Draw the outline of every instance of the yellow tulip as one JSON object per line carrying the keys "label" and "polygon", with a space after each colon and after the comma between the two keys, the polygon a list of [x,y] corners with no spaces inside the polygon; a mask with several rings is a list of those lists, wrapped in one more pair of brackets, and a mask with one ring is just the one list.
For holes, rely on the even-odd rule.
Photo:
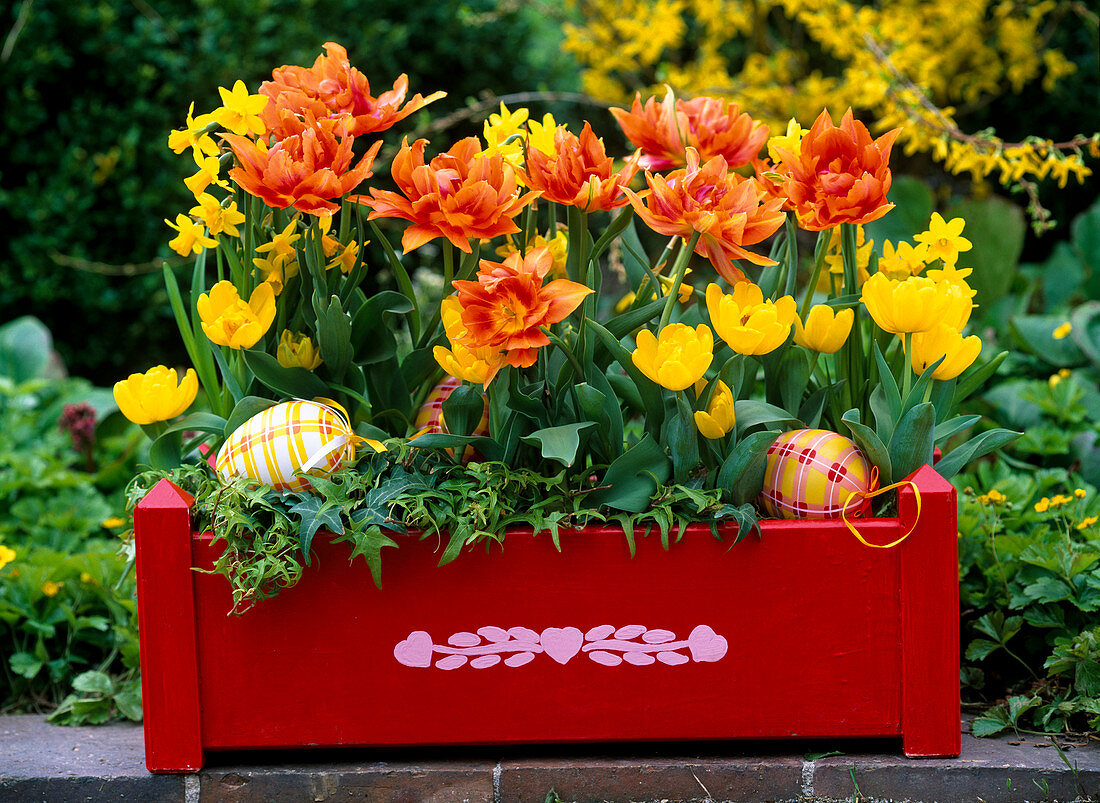
{"label": "yellow tulip", "polygon": [[276,314],[275,295],[272,285],[264,281],[254,290],[247,305],[240,297],[236,288],[231,282],[223,280],[214,285],[209,294],[202,294],[196,302],[203,331],[213,343],[236,349],[253,347],[270,328]]}
{"label": "yellow tulip", "polygon": [[278,361],[284,368],[299,367],[311,370],[320,365],[322,360],[312,341],[307,335],[285,330],[281,333],[276,355]]}
{"label": "yellow tulip", "polygon": [[891,280],[881,273],[876,273],[864,284],[861,299],[876,324],[885,331],[898,334],[928,331],[943,320],[951,300],[948,293],[944,291],[932,280],[924,277],[912,277],[902,281]]}
{"label": "yellow tulip", "polygon": [[719,336],[736,352],[747,355],[763,355],[775,350],[785,342],[797,317],[795,300],[790,296],[785,296],[774,302],[764,300],[760,288],[750,282],[738,282],[730,295],[724,294],[718,284],[707,285],[706,300],[711,322]]}
{"label": "yellow tulip", "polygon": [[159,364],[145,372],[131,374],[127,379],[116,382],[113,388],[114,399],[123,415],[136,424],[145,425],[168,420],[180,415],[194,402],[198,391],[198,380],[194,369],[187,369],[183,379],[177,385],[177,372]]}
{"label": "yellow tulip", "polygon": [[[735,424],[735,418],[734,397],[729,387],[719,379],[710,401],[705,411],[696,411],[693,416],[699,432],[708,439],[718,439],[723,437],[733,429]],[[706,384],[701,379],[695,386],[697,395],[701,396]]]}
{"label": "yellow tulip", "polygon": [[948,380],[956,377],[969,367],[979,355],[982,345],[980,338],[974,334],[965,338],[950,324],[941,322],[930,331],[913,334],[911,348],[911,362],[914,373],[920,374],[943,356],[943,361],[935,370],[932,375],[935,380]]}
{"label": "yellow tulip", "polygon": [[794,340],[796,344],[820,353],[831,354],[839,350],[849,336],[854,320],[854,309],[848,308],[835,312],[829,305],[813,305],[808,315],[805,326],[797,316],[794,321]]}
{"label": "yellow tulip", "polygon": [[974,305],[972,300],[976,292],[962,279],[954,280],[937,280],[937,287],[946,300],[942,322],[947,323],[958,332],[962,331],[969,320]]}
{"label": "yellow tulip", "polygon": [[491,347],[474,347],[469,340],[467,330],[461,319],[461,305],[456,295],[445,297],[441,305],[441,319],[451,347],[435,346],[433,351],[436,361],[448,375],[472,383],[488,386],[504,364],[504,351]]}
{"label": "yellow tulip", "polygon": [[670,390],[679,391],[691,386],[703,376],[713,360],[713,337],[710,328],[702,324],[694,328],[685,324],[675,323],[664,327],[657,336],[648,330],[640,331],[636,339],[637,347],[632,354],[632,360],[635,366],[652,381]]}

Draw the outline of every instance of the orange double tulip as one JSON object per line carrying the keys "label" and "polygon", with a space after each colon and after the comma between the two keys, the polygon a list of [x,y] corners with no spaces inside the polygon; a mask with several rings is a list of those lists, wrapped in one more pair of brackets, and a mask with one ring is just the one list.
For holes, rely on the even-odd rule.
{"label": "orange double tulip", "polygon": [[628,202],[622,191],[637,172],[640,152],[631,156],[620,171],[615,171],[613,158],[607,156],[602,140],[596,137],[587,121],[579,137],[559,126],[554,136],[555,154],[548,154],[536,148],[527,148],[525,169],[521,173],[524,183],[533,190],[541,192],[543,197],[552,202],[577,207],[585,211],[607,211],[625,206]]}

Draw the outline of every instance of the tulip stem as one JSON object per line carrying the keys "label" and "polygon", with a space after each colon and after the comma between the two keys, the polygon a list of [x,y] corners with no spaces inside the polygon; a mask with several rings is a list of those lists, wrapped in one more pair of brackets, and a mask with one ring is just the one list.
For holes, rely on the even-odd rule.
{"label": "tulip stem", "polygon": [[701,235],[697,230],[693,232],[686,245],[684,245],[678,255],[672,271],[672,281],[661,317],[658,332],[669,323],[675,305],[679,296],[679,291],[686,271],[687,265]]}
{"label": "tulip stem", "polygon": [[565,342],[547,327],[540,327],[540,330],[550,339],[551,343],[560,349],[573,368],[579,380],[583,381],[585,374],[584,370],[579,361]]}
{"label": "tulip stem", "polygon": [[902,396],[903,402],[908,399],[910,391],[913,373],[911,361],[912,332],[906,332],[903,336],[904,347],[903,388]]}
{"label": "tulip stem", "polygon": [[793,213],[788,212],[786,216],[787,256],[787,271],[785,291],[784,295],[793,295],[796,288],[796,282],[798,262],[797,225]]}
{"label": "tulip stem", "polygon": [[804,322],[810,311],[828,248],[828,243],[831,237],[830,230],[824,230],[819,233],[815,248],[814,261],[811,271],[810,278],[804,294],[800,311],[800,317]]}

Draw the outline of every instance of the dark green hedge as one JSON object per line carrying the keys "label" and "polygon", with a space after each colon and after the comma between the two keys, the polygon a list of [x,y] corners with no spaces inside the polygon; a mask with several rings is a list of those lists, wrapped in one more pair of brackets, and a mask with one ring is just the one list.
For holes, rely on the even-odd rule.
{"label": "dark green hedge", "polygon": [[[401,71],[409,73],[412,92],[448,91],[449,97],[433,109],[451,110],[486,88],[500,93],[535,88],[573,88],[575,69],[558,48],[558,23],[518,3],[492,0],[370,0],[101,0],[22,0],[0,9],[0,28],[12,44],[0,66],[0,105],[4,110],[0,144],[0,322],[31,312],[48,324],[71,371],[103,384],[155,362],[184,360],[164,299],[159,273],[143,273],[162,257],[175,258],[165,246],[171,233],[161,221],[191,205],[181,182],[189,164],[166,149],[168,130],[181,125],[190,101],[202,112],[218,104],[217,86],[242,78],[254,89],[280,63],[310,64],[328,39],[345,44],[351,61],[372,80],[372,89],[383,91]],[[135,264],[138,275],[110,275],[126,264]]]}

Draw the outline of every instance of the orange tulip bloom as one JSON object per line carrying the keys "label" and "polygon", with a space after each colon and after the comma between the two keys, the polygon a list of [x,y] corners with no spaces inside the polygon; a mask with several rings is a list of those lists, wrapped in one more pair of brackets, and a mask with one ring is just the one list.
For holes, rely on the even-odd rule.
{"label": "orange tulip bloom", "polygon": [[894,129],[873,141],[865,125],[854,119],[850,108],[845,114],[839,128],[835,127],[827,110],[823,110],[812,127],[803,137],[799,155],[777,147],[781,162],[775,171],[786,176],[785,191],[793,205],[802,228],[813,231],[828,229],[842,223],[864,224],[882,217],[894,206],[885,198],[893,179],[888,165],[891,147],[901,129]]}
{"label": "orange tulip bloom", "polygon": [[678,100],[670,89],[660,104],[653,98],[648,99],[643,108],[637,93],[630,111],[616,108],[609,109],[629,140],[643,151],[639,166],[651,172],[686,165],[686,149],[693,146],[704,161],[721,154],[730,170],[747,164],[758,155],[768,137],[768,127],[741,113],[737,104],[710,97]]}
{"label": "orange tulip bloom", "polygon": [[371,168],[382,141],[376,142],[355,166],[351,166],[354,137],[345,134],[346,121],[339,118],[315,120],[308,117],[301,131],[277,142],[269,148],[262,142],[231,134],[222,135],[236,156],[240,166],[229,171],[230,177],[249,193],[260,198],[269,206],[282,209],[292,206],[299,211],[320,216],[330,215],[339,209],[339,204],[326,199],[338,198],[352,191],[363,181],[373,175]]}
{"label": "orange tulip bloom", "polygon": [[535,191],[518,197],[515,173],[500,154],[474,157],[482,148],[476,137],[460,140],[448,152],[438,155],[427,165],[424,161],[425,140],[419,139],[410,147],[405,140],[393,162],[391,172],[400,192],[371,189],[371,196],[354,196],[348,199],[371,207],[370,219],[393,217],[411,221],[401,238],[405,254],[436,238],[444,237],[466,253],[472,252],[469,239],[487,239],[520,231],[513,218],[539,195]]}
{"label": "orange tulip bloom", "polygon": [[723,278],[733,284],[746,278],[743,272],[733,264],[732,259],[745,259],[757,265],[772,265],[774,261],[746,250],[743,246],[759,243],[774,233],[785,222],[780,199],[764,200],[766,194],[753,179],[746,179],[728,171],[724,158],[718,155],[700,167],[698,153],[690,147],[686,152],[687,166],[664,177],[646,173],[650,191],[641,195],[625,189],[634,209],[650,228],[662,234],[679,236],[687,240],[695,230],[701,233],[695,252],[709,259]]}
{"label": "orange tulip bloom", "polygon": [[637,171],[640,151],[627,160],[621,171],[615,173],[612,158],[607,156],[602,140],[596,137],[587,121],[579,137],[559,127],[555,134],[555,155],[549,155],[535,148],[527,148],[526,169],[521,173],[527,187],[541,192],[543,197],[553,202],[580,208],[585,211],[607,211],[624,206],[628,203],[621,191],[631,180]]}
{"label": "orange tulip bloom", "polygon": [[550,343],[549,338],[539,329],[561,321],[573,312],[593,290],[583,285],[566,279],[556,279],[543,286],[543,280],[552,268],[553,258],[548,248],[536,248],[528,252],[525,259],[515,252],[501,264],[482,259],[477,281],[453,281],[461,308],[461,320],[466,329],[466,337],[474,347],[490,348],[505,351],[507,364],[518,367],[529,367],[535,363],[538,349]]}
{"label": "orange tulip bloom", "polygon": [[318,56],[311,68],[289,65],[274,69],[272,80],[261,84],[260,92],[273,100],[264,109],[262,117],[269,130],[279,139],[283,128],[294,117],[309,113],[318,118],[341,114],[351,115],[349,133],[354,136],[384,131],[426,105],[446,95],[442,91],[425,98],[418,93],[405,103],[409,81],[404,73],[394,82],[392,90],[375,97],[371,95],[369,81],[360,71],[350,65],[345,48],[330,41],[324,45],[327,54]]}

